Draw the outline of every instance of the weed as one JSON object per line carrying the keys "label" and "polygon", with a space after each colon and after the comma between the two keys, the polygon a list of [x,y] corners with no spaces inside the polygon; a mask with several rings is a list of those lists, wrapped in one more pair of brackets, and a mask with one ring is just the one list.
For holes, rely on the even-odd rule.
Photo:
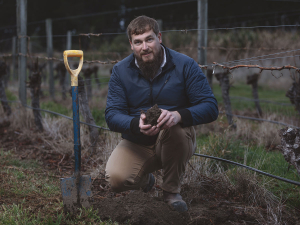
{"label": "weed", "polygon": [[[61,104],[51,101],[48,101],[46,102],[41,102],[40,107],[42,109],[44,109],[55,112],[65,115],[69,116],[71,113],[72,112],[71,108],[67,108],[67,107]],[[53,117],[58,117],[57,115],[51,114],[49,114]],[[43,114],[45,114],[44,111]]]}

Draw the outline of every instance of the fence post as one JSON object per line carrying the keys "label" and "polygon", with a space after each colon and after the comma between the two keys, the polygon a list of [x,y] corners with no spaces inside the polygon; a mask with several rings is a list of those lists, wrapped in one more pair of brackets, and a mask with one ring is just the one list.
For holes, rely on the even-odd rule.
{"label": "fence post", "polygon": [[97,85],[99,91],[101,86],[100,78],[98,76],[98,67],[96,64],[93,68],[92,66],[93,73],[94,71],[94,75]]}
{"label": "fence post", "polygon": [[285,159],[289,164],[294,166],[296,169],[299,175],[300,175],[300,153],[299,155],[300,149],[300,133],[298,129],[290,128],[286,127],[288,128],[280,129],[279,134],[281,138],[281,144],[280,149]]}
{"label": "fence post", "polygon": [[220,83],[221,88],[222,92],[222,96],[224,103],[224,105],[228,122],[233,128],[236,128],[236,124],[233,123],[233,120],[231,107],[231,103],[229,95],[230,84],[229,83],[229,74],[227,73],[219,73],[215,74],[215,76]]}
{"label": "fence post", "polygon": [[295,73],[295,75],[292,75],[293,84],[292,85],[289,89],[286,94],[286,98],[287,97],[289,98],[291,103],[295,105],[295,108],[298,112],[300,115],[300,73]]}
{"label": "fence post", "polygon": [[13,79],[16,80],[18,79],[18,76],[16,72],[16,53],[17,53],[16,51],[17,47],[16,49],[17,40],[15,35],[12,39],[12,67]]}
{"label": "fence post", "polygon": [[91,76],[93,73],[94,72],[93,69],[89,68],[84,69],[86,70],[81,70],[83,71],[83,75],[85,79],[85,84],[87,87],[87,99],[89,102],[92,98],[92,87]]}
{"label": "fence post", "polygon": [[213,82],[212,84],[213,78],[213,69],[209,68],[207,68],[206,71],[206,75],[207,79],[212,91],[213,91]]}
{"label": "fence post", "polygon": [[[198,63],[201,65],[206,65],[207,63],[207,27],[208,7],[208,1],[206,0],[198,0]],[[206,75],[206,71],[203,71],[205,75]]]}
{"label": "fence post", "polygon": [[3,107],[3,109],[7,116],[9,116],[11,113],[11,109],[7,101],[7,98],[5,93],[4,80],[5,76],[7,72],[7,66],[4,62],[0,62],[0,93],[1,103]]}
{"label": "fence post", "polygon": [[[78,93],[80,114],[82,115],[86,123],[93,124],[91,125],[96,125],[95,121],[93,117],[89,107],[88,102],[85,91],[84,82],[83,78],[80,76],[78,76]],[[97,128],[89,126],[90,136],[91,146],[94,147],[95,147],[97,142],[99,133]]]}
{"label": "fence post", "polygon": [[66,78],[66,71],[67,73],[65,66],[63,62],[61,62],[56,65],[55,70],[57,74],[61,88],[62,88],[62,99],[65,100],[66,98],[66,86],[65,82]]}
{"label": "fence post", "polygon": [[[72,46],[72,31],[68,31],[67,33],[67,37],[66,50],[71,50]],[[71,85],[69,76],[68,72],[66,72],[65,79],[65,85],[66,87],[70,87],[70,85]]]}
{"label": "fence post", "polygon": [[257,112],[260,118],[261,116],[262,118],[262,110],[260,106],[258,94],[258,84],[259,74],[251,74],[253,75],[248,75],[247,78],[247,84],[251,84],[252,86],[252,91],[253,97],[255,101],[255,104]]}
{"label": "fence post", "polygon": [[[52,31],[52,20],[50,19],[46,19],[46,25],[47,43],[47,54],[49,58],[52,58],[53,56],[53,48]],[[49,81],[49,92],[52,99],[54,100],[54,80],[53,65],[53,61],[51,60],[50,59],[48,63]]]}
{"label": "fence post", "polygon": [[[40,70],[38,64],[38,59],[37,59],[33,66],[32,70],[32,74],[29,77],[28,87],[30,88],[31,95],[31,99],[32,101],[31,106],[34,108],[40,108],[39,98],[41,87],[42,78],[41,80]],[[42,119],[41,115],[39,110],[33,109],[34,118],[36,126],[39,131],[43,131],[43,127],[41,119]]]}
{"label": "fence post", "polygon": [[26,84],[27,70],[26,68],[27,60],[25,55],[27,55],[27,4],[27,0],[17,0],[17,23],[18,45],[18,52],[24,55],[18,55],[18,67],[19,89],[19,98],[22,104],[22,105],[26,105],[27,101],[26,92]]}

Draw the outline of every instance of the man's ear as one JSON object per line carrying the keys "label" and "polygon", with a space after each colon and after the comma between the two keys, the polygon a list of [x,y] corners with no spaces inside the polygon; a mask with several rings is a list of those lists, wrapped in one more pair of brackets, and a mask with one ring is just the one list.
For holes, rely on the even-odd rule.
{"label": "man's ear", "polygon": [[157,36],[159,40],[160,43],[162,43],[162,34],[159,32]]}
{"label": "man's ear", "polygon": [[131,50],[133,50],[133,46],[131,40],[129,40],[131,46]]}

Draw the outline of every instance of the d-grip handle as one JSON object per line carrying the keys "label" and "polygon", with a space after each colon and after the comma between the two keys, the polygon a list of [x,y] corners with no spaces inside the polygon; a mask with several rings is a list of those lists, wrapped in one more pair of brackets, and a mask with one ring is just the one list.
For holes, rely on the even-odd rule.
{"label": "d-grip handle", "polygon": [[[70,73],[71,77],[71,86],[78,86],[78,75],[80,72],[82,68],[83,64],[83,51],[79,50],[66,50],[68,51],[64,51],[64,63],[67,70]],[[74,70],[70,69],[68,62],[68,57],[79,57],[80,59],[79,65],[77,69]]]}

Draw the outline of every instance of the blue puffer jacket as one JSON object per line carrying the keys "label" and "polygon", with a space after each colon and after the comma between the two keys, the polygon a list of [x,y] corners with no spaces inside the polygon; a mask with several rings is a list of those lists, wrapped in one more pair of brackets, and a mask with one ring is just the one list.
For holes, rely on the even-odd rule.
{"label": "blue puffer jacket", "polygon": [[145,111],[157,103],[159,108],[171,111],[178,111],[182,119],[182,127],[186,127],[201,124],[209,123],[217,119],[218,115],[218,111],[217,102],[214,96],[205,76],[195,61],[191,58],[185,55],[172,50],[165,47],[167,61],[162,70],[162,73],[151,82],[142,76],[141,72],[135,64],[135,59],[133,53],[118,63],[113,67],[112,74],[110,79],[105,114],[106,121],[110,130],[122,133],[123,138],[136,143],[146,145],[151,145],[155,143],[158,135],[154,136],[147,136],[142,134],[139,129],[139,119],[141,110]]}

